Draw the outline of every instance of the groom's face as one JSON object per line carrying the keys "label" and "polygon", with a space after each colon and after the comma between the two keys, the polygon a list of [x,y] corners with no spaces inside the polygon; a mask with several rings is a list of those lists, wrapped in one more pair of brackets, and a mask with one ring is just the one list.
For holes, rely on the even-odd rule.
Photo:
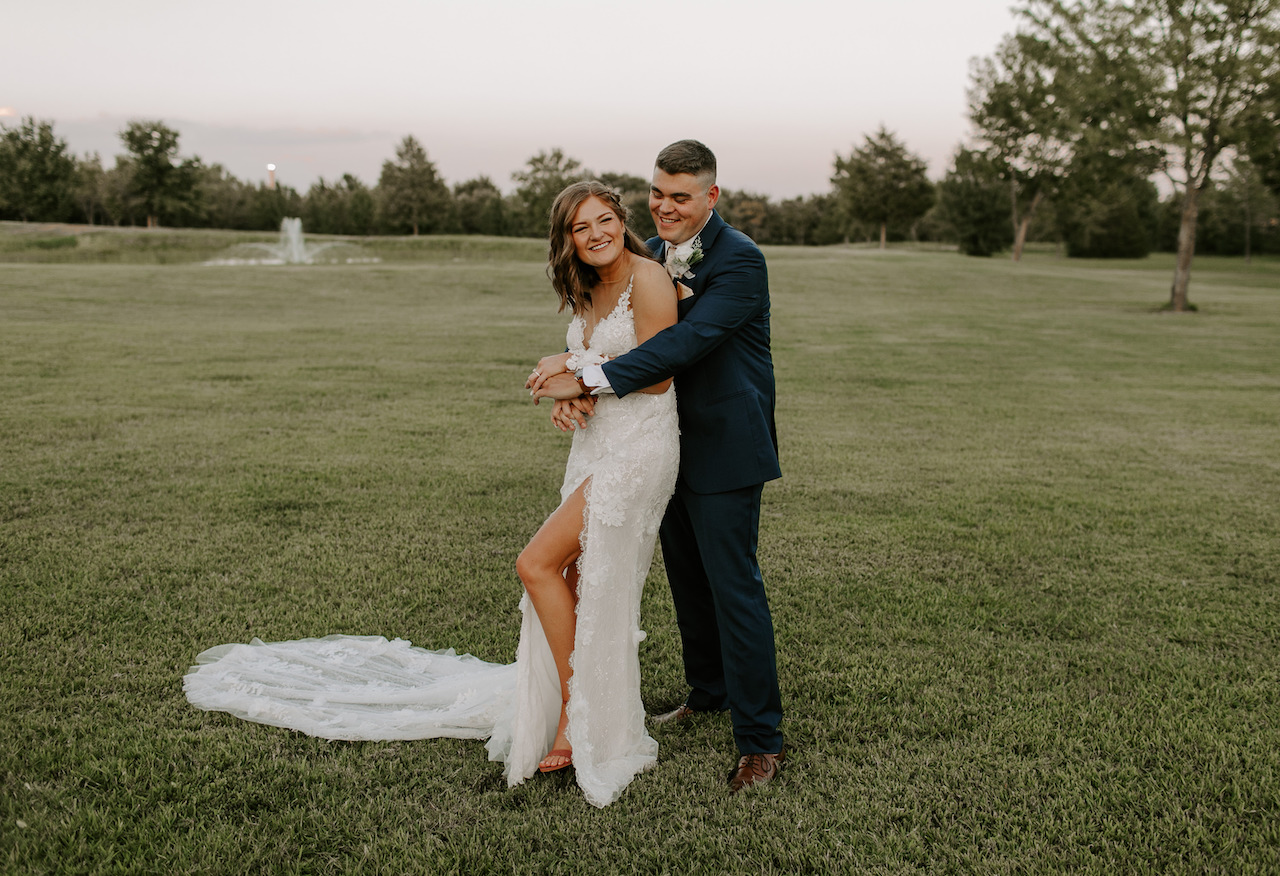
{"label": "groom's face", "polygon": [[714,183],[708,186],[693,174],[668,174],[655,166],[650,193],[650,209],[660,237],[668,243],[679,244],[691,239],[702,229],[718,199],[719,189]]}

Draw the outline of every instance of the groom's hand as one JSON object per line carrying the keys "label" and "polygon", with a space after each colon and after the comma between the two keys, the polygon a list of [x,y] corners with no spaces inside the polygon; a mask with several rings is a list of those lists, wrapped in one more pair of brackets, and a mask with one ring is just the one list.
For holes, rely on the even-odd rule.
{"label": "groom's hand", "polygon": [[544,380],[538,388],[531,393],[536,404],[543,398],[562,400],[572,399],[584,394],[584,387],[572,373],[563,372],[552,376]]}

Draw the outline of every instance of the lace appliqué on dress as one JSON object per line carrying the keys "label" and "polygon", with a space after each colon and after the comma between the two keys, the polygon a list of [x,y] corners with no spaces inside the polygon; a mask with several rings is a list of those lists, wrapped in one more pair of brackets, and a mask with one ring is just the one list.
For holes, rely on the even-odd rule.
{"label": "lace appliqu\u00e9 on dress", "polygon": [[[655,547],[657,531],[675,483],[679,452],[674,389],[662,394],[635,392],[621,398],[602,392],[588,427],[575,433],[561,493],[563,501],[589,477],[579,570],[579,602],[569,710],[570,732],[578,781],[588,799],[600,806],[616,798],[634,775],[656,762],[657,743],[646,732],[640,692],[638,646],[645,636],[639,625],[640,599]],[[629,284],[612,311],[595,325],[589,343],[584,342],[585,320],[576,316],[569,324],[566,340],[571,354],[581,362],[622,356],[637,345]]]}

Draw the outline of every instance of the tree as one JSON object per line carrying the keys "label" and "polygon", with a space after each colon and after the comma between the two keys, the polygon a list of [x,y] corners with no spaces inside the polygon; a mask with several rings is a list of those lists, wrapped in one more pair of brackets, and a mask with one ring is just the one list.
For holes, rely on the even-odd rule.
{"label": "tree", "polygon": [[768,229],[771,207],[768,197],[762,194],[726,189],[722,189],[716,209],[724,220],[752,239],[757,244],[767,242]]}
{"label": "tree", "polygon": [[593,178],[593,174],[582,166],[579,160],[565,156],[559,147],[549,151],[541,151],[528,160],[524,169],[512,173],[512,179],[519,184],[514,195],[519,214],[515,217],[517,233],[524,236],[547,237],[550,210],[556,196],[569,184],[580,180]]}
{"label": "tree", "polygon": [[367,235],[373,232],[376,209],[372,193],[359,179],[350,174],[344,174],[341,180],[329,184],[321,177],[311,186],[304,199],[301,215],[305,228],[316,233],[351,235]]}
{"label": "tree", "polygon": [[855,224],[847,212],[838,193],[834,191],[812,196],[805,201],[808,217],[806,235],[806,243],[813,245],[828,245],[848,241]]}
{"label": "tree", "polygon": [[177,161],[179,133],[159,121],[138,120],[129,123],[119,135],[130,155],[130,194],[140,202],[145,215],[147,227],[157,227],[161,219],[195,207],[198,199],[198,185],[201,173],[201,165],[198,158]]}
{"label": "tree", "polygon": [[126,157],[117,157],[115,164],[110,170],[105,170],[101,179],[101,206],[107,221],[116,226],[128,223],[133,224],[139,208],[137,201],[130,192],[132,169],[130,160]]}
{"label": "tree", "polygon": [[249,212],[246,228],[250,230],[273,231],[279,230],[284,219],[300,217],[303,211],[303,198],[296,190],[289,186],[277,184],[274,188],[262,183],[255,187],[249,187]]}
{"label": "tree", "polygon": [[463,234],[476,234],[497,236],[506,234],[508,223],[503,195],[489,177],[483,175],[459,184],[454,189],[454,196],[460,229]]}
{"label": "tree", "polygon": [[107,197],[106,174],[102,166],[99,154],[95,152],[76,163],[73,194],[78,209],[87,224],[94,225],[100,213],[105,215],[105,202]]}
{"label": "tree", "polygon": [[1195,247],[1199,200],[1223,152],[1243,142],[1250,117],[1280,70],[1280,0],[1165,0],[1144,0],[1136,6],[1135,30],[1141,34],[1152,77],[1162,86],[1153,93],[1153,109],[1162,122],[1158,141],[1166,150],[1170,178],[1183,200],[1175,270],[1168,308],[1174,311],[1189,310],[1188,289]]}
{"label": "tree", "polygon": [[252,215],[255,196],[255,187],[244,182],[232,175],[219,163],[202,168],[199,184],[200,199],[205,208],[205,220],[210,227],[229,229],[248,229],[253,227]]}
{"label": "tree", "polygon": [[992,57],[973,61],[969,94],[969,116],[978,138],[1007,187],[1008,214],[1013,231],[1012,260],[1020,261],[1029,228],[1044,200],[1054,189],[1069,156],[1069,147],[1063,133],[1072,126],[1052,96],[1052,73],[1043,62],[1040,44],[1022,34],[1006,36]]}
{"label": "tree", "polygon": [[889,226],[909,226],[925,214],[934,202],[935,196],[932,183],[928,180],[926,162],[911,153],[882,125],[875,134],[867,137],[863,147],[855,148],[848,159],[837,156],[832,180],[854,218],[880,226],[880,249],[885,248]]}
{"label": "tree", "polygon": [[374,233],[376,217],[376,201],[372,191],[358,178],[348,173],[343,175],[339,189],[344,212],[343,230],[339,233],[364,236]]}
{"label": "tree", "polygon": [[[1177,253],[1169,306],[1174,311],[1189,310],[1188,287],[1195,248],[1199,201],[1224,153],[1247,143],[1251,118],[1275,81],[1280,64],[1280,0],[1080,0],[1026,0],[1018,44],[1046,70],[1045,99],[1062,108],[1062,121],[1052,131],[1057,137],[1073,127],[1115,156],[1132,149],[1156,149],[1182,204]],[[1076,155],[1082,151],[1080,142],[1073,144]]]}
{"label": "tree", "polygon": [[824,202],[818,196],[788,198],[775,205],[770,205],[767,239],[769,243],[788,245],[811,245],[819,242],[817,230],[822,218],[821,211]]}
{"label": "tree", "polygon": [[38,122],[32,117],[25,117],[17,129],[6,129],[0,125],[0,215],[16,218],[22,221],[67,221],[74,210],[74,194],[76,183],[76,162],[67,151],[67,143],[54,135],[51,122]]}
{"label": "tree", "polygon": [[1228,169],[1226,183],[1223,187],[1224,200],[1234,208],[1234,218],[1239,224],[1240,232],[1236,239],[1240,241],[1241,249],[1247,263],[1251,262],[1254,249],[1254,230],[1260,225],[1259,217],[1275,215],[1275,199],[1269,186],[1265,184],[1261,170],[1253,161],[1242,159],[1233,163]]}
{"label": "tree", "polygon": [[1280,198],[1280,75],[1274,75],[1262,90],[1245,119],[1243,127],[1244,151],[1255,168],[1261,183]]}
{"label": "tree", "polygon": [[421,232],[438,233],[447,230],[453,222],[451,193],[439,176],[434,163],[429,160],[426,151],[412,135],[407,135],[397,148],[395,161],[384,162],[377,187],[384,216],[390,224],[402,230],[410,229],[415,237]]}
{"label": "tree", "polygon": [[[1248,257],[1256,253],[1280,253],[1280,199],[1259,182],[1256,169],[1246,162],[1237,159],[1223,179],[1216,179],[1206,186],[1200,197],[1198,210],[1196,248],[1197,254]],[[1161,204],[1158,228],[1160,249],[1176,253],[1181,216],[1181,200],[1175,196]]]}
{"label": "tree", "polygon": [[1029,0],[1020,13],[1022,20],[1019,32],[1004,39],[992,58],[974,62],[968,110],[979,142],[1002,167],[1009,190],[1011,220],[1014,227],[1013,260],[1018,261],[1037,210],[1059,193],[1059,186],[1078,156],[1105,153],[1115,158],[1133,155],[1137,165],[1149,160],[1149,151],[1142,147],[1156,129],[1146,101],[1152,85],[1142,65],[1127,6],[1107,0],[1085,0],[1069,4],[1055,0]]}
{"label": "tree", "polygon": [[[1014,241],[1014,229],[1010,223],[1007,187],[1001,165],[987,154],[962,148],[957,150],[952,166],[938,188],[940,216],[954,231],[961,253],[972,256],[989,257],[1009,247]],[[1021,237],[1025,240],[1026,226],[1021,228]]]}
{"label": "tree", "polygon": [[1080,154],[1059,185],[1060,196],[1056,205],[1058,228],[1065,243],[1068,258],[1143,258],[1150,252],[1157,228],[1158,194],[1147,170],[1135,168],[1132,162],[1103,153],[1095,155]]}

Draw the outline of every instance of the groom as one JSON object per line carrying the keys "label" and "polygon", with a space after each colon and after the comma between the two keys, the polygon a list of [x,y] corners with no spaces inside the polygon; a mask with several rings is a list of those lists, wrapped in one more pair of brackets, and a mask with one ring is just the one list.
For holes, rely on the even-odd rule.
{"label": "groom", "polygon": [[621,396],[674,375],[681,434],[680,476],[659,533],[682,641],[686,679],[692,689],[682,705],[654,722],[677,723],[700,713],[730,710],[740,759],[728,776],[732,793],[773,779],[784,757],[773,626],[756,554],[762,484],[780,476],[774,418],[775,390],[770,348],[770,306],[765,258],[751,240],[713,212],[719,195],[714,154],[700,142],[684,139],[663,149],[657,156],[650,193],[650,209],[659,233],[647,244],[682,286],[678,322],[622,357],[582,370],[578,387],[594,393],[611,392]]}

